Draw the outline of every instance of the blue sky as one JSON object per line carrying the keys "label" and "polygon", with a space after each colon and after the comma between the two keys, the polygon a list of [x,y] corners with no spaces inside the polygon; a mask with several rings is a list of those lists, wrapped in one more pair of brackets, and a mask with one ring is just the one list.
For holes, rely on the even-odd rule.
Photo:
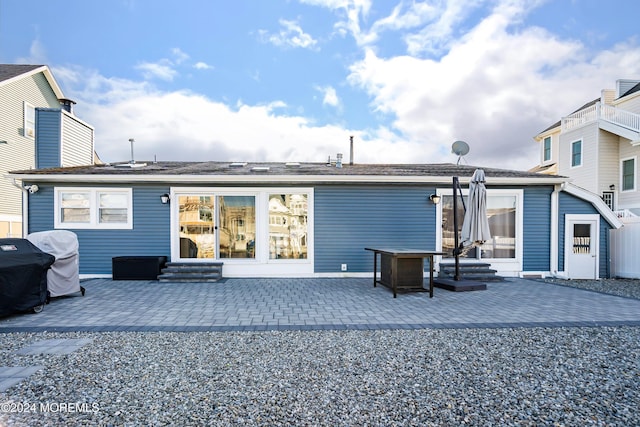
{"label": "blue sky", "polygon": [[635,0],[453,0],[449,1],[359,0],[191,0],[31,1],[0,0],[0,63],[48,64],[66,96],[76,101],[75,114],[96,128],[96,151],[105,162],[129,160],[129,138],[135,138],[137,160],[323,161],[339,152],[349,155],[349,136],[354,135],[356,163],[436,163],[457,161],[450,151],[453,141],[462,139],[472,147],[464,162],[473,165],[527,170],[538,162],[539,152],[532,136],[583,104],[600,96],[601,89],[614,88],[616,79],[640,79],[640,43],[637,30],[640,3]]}

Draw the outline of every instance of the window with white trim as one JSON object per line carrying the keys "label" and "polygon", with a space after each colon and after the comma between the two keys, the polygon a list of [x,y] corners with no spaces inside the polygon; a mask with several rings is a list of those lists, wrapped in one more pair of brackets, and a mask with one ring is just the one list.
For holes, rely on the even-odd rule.
{"label": "window with white trim", "polygon": [[582,142],[583,141],[580,140],[572,142],[571,147],[571,167],[577,167],[582,165]]}
{"label": "window with white trim", "polygon": [[634,191],[636,188],[636,159],[634,156],[633,158],[623,159],[621,161],[621,191]]}
{"label": "window with white trim", "polygon": [[602,194],[602,199],[607,206],[612,210],[614,210],[614,192],[612,191],[604,191]]}
{"label": "window with white trim", "polygon": [[55,228],[71,229],[75,228],[94,229],[133,229],[132,194],[132,189],[94,188],[55,188],[55,194],[54,213]]}
{"label": "window with white trim", "polygon": [[24,133],[24,137],[35,138],[35,107],[27,102],[24,102],[24,121],[23,125]]}
{"label": "window with white trim", "polygon": [[[521,251],[523,211],[523,190],[488,189],[486,199],[487,215],[492,238],[479,247],[472,247],[461,254],[461,258],[474,259],[489,259],[514,260],[518,258]],[[444,258],[453,257],[453,252],[455,237],[453,213],[453,195],[444,193],[441,200],[442,210],[442,251],[447,253]],[[458,237],[462,226],[464,211],[463,205],[460,200],[457,205],[458,213]],[[464,194],[466,204],[468,200],[468,194]]]}
{"label": "window with white trim", "polygon": [[543,143],[543,162],[547,162],[551,160],[551,136],[549,136],[544,138]]}

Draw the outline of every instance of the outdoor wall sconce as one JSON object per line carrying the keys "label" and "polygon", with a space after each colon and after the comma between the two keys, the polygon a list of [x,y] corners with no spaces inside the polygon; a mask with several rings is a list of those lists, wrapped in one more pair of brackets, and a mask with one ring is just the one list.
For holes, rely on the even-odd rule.
{"label": "outdoor wall sconce", "polygon": [[430,199],[434,205],[440,204],[439,203],[441,199],[441,197],[440,196],[435,194],[431,194],[429,197],[429,201]]}
{"label": "outdoor wall sconce", "polygon": [[613,184],[612,183],[609,187],[610,190],[613,191],[615,190],[615,185]]}
{"label": "outdoor wall sconce", "polygon": [[160,197],[162,204],[166,204],[169,203],[170,199],[170,198],[169,194],[166,193],[160,196]]}

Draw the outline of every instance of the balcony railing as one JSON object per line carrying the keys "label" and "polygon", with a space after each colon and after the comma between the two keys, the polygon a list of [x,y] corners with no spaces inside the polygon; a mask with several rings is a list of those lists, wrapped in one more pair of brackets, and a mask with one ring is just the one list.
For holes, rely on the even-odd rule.
{"label": "balcony railing", "polygon": [[614,211],[614,212],[618,218],[634,218],[638,216],[627,209],[622,209],[624,210],[618,210]]}
{"label": "balcony railing", "polygon": [[609,122],[626,128],[636,132],[640,132],[640,115],[608,105],[602,105],[599,101],[593,105],[563,118],[562,119],[562,131],[567,131],[593,121],[600,119],[605,120]]}

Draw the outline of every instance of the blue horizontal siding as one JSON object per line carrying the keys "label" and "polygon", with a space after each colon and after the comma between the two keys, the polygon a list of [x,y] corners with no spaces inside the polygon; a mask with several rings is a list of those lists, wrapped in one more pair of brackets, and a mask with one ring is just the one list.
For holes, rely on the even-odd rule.
{"label": "blue horizontal siding", "polygon": [[[565,214],[600,214],[590,202],[583,200],[565,192],[561,192],[559,199],[559,223],[558,225],[559,237],[558,266],[560,271],[565,271]],[[599,238],[600,253],[599,251],[599,274],[600,278],[607,278],[610,274],[609,249],[609,232],[611,225],[601,217],[600,223]]]}
{"label": "blue horizontal siding", "polygon": [[343,263],[348,265],[348,272],[371,272],[373,268],[373,253],[364,250],[365,247],[383,247],[435,249],[436,241],[435,230],[436,206],[428,200],[428,195],[435,192],[434,187],[412,186],[348,186],[319,186],[314,189],[315,243],[315,271],[319,273],[330,272],[339,272]]}
{"label": "blue horizontal siding", "polygon": [[[79,274],[111,274],[112,258],[117,256],[162,255],[170,257],[170,205],[161,204],[159,195],[169,192],[169,188],[162,186],[134,186],[133,191],[133,230],[115,230],[69,229],[77,234],[80,241]],[[53,186],[40,185],[40,190],[35,194],[30,196],[29,223],[29,232],[43,231],[53,229],[53,207],[54,191]]]}
{"label": "blue horizontal siding", "polygon": [[550,233],[551,213],[550,196],[553,191],[553,187],[528,187],[524,189],[523,211],[523,271],[550,271],[550,250],[551,238]]}
{"label": "blue horizontal siding", "polygon": [[36,109],[36,168],[40,168],[59,167],[61,163],[60,141],[61,133],[61,114],[60,110],[50,109]]}

